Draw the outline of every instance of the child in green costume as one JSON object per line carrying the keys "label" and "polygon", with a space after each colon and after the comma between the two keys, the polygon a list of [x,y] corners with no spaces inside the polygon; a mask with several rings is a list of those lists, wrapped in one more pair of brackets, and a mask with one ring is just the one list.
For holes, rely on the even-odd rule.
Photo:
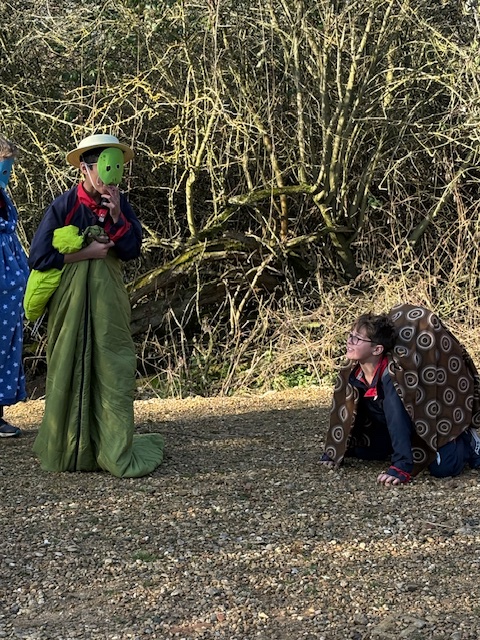
{"label": "child in green costume", "polygon": [[[135,434],[133,404],[135,385],[136,359],[134,345],[130,330],[130,306],[123,280],[121,262],[140,256],[142,229],[126,197],[118,188],[124,164],[134,156],[132,150],[113,136],[96,134],[85,139],[66,156],[68,162],[81,170],[84,180],[55,200],[47,210],[32,241],[29,263],[31,268],[44,272],[53,269],[61,271],[60,282],[48,304],[48,322],[47,375],[45,413],[33,448],[40,459],[42,468],[49,471],[82,471],[105,470],[118,477],[136,477],[149,474],[161,463],[163,456],[163,437],[159,434]],[[104,237],[91,237],[89,243],[70,253],[61,253],[53,242],[56,230],[72,224],[82,233],[100,226]]]}

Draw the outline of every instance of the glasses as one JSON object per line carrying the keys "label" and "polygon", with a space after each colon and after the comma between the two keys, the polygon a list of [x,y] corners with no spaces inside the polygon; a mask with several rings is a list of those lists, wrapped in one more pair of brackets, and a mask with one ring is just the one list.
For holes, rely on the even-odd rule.
{"label": "glasses", "polygon": [[374,341],[367,339],[361,338],[361,337],[351,333],[349,333],[347,339],[347,341],[351,342],[353,345],[357,345],[360,341],[365,342],[371,343]]}

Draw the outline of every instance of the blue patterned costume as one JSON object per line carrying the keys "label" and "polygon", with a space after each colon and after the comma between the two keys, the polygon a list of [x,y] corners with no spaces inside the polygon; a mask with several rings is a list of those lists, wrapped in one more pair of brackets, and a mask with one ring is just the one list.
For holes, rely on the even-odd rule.
{"label": "blue patterned costume", "polygon": [[26,398],[26,389],[22,358],[23,344],[23,298],[29,271],[26,256],[17,236],[16,231],[18,215],[15,207],[4,189],[0,187],[0,320],[0,406],[12,405]]}

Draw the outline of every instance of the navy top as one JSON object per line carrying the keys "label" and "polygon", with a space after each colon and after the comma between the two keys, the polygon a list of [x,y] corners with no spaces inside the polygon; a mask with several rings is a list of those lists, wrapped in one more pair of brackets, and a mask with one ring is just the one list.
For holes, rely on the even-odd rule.
{"label": "navy top", "polygon": [[360,391],[359,404],[374,424],[386,427],[390,436],[393,451],[391,459],[391,464],[405,472],[411,473],[413,466],[413,457],[411,443],[413,424],[394,386],[388,370],[384,371],[376,386],[377,397],[364,397],[369,387],[352,373],[350,377],[350,383]]}
{"label": "navy top", "polygon": [[110,239],[115,242],[115,252],[119,259],[126,261],[140,256],[142,236],[142,229],[139,221],[124,194],[120,193],[120,204],[121,214],[118,222],[114,224],[109,213],[103,223],[99,217],[100,213],[106,214],[105,207],[101,211],[91,198],[87,197],[81,183],[55,199],[46,211],[32,240],[28,262],[30,268],[42,271],[52,268],[62,269],[64,265],[64,255],[54,248],[52,244],[55,229],[71,224],[76,226],[82,231],[93,225],[103,225]]}

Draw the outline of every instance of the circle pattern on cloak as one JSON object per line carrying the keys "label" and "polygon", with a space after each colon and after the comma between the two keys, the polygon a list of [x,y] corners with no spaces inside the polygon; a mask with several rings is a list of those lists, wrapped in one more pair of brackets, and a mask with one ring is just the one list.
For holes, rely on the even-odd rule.
{"label": "circle pattern on cloak", "polygon": [[457,356],[451,356],[448,361],[448,366],[449,372],[455,375],[460,371],[462,366],[462,362],[460,358]]}
{"label": "circle pattern on cloak", "polygon": [[460,376],[458,379],[457,384],[458,388],[461,393],[467,393],[470,388],[472,383],[469,379],[464,376]]}
{"label": "circle pattern on cloak", "polygon": [[347,405],[342,405],[344,406],[341,406],[338,412],[338,414],[342,423],[346,423],[348,419],[349,415],[349,411]]}
{"label": "circle pattern on cloak", "polygon": [[432,400],[426,403],[425,410],[426,415],[433,419],[437,417],[440,413],[440,406],[437,400]]}
{"label": "circle pattern on cloak", "polygon": [[416,343],[418,348],[424,350],[429,350],[433,348],[435,340],[434,336],[431,332],[427,331],[422,331],[417,335]]}
{"label": "circle pattern on cloak", "polygon": [[441,338],[440,342],[440,346],[443,351],[443,352],[448,353],[451,351],[452,347],[452,340],[449,335],[443,335]]}
{"label": "circle pattern on cloak", "polygon": [[437,430],[440,435],[445,436],[449,434],[451,430],[451,422],[448,420],[440,419],[437,423]]}
{"label": "circle pattern on cloak", "polygon": [[419,380],[418,379],[418,373],[415,371],[406,371],[404,375],[404,381],[406,386],[412,390],[417,388]]}
{"label": "circle pattern on cloak", "polygon": [[443,392],[442,399],[444,404],[448,406],[453,406],[455,403],[457,399],[457,395],[454,389],[450,387],[446,387]]}
{"label": "circle pattern on cloak", "polygon": [[416,397],[415,395],[416,404],[418,405],[422,404],[426,396],[426,392],[423,388],[419,386],[416,390]]}
{"label": "circle pattern on cloak", "polygon": [[417,420],[415,423],[415,430],[418,435],[423,438],[426,436],[429,430],[429,426],[427,422],[422,420]]}
{"label": "circle pattern on cloak", "polygon": [[417,447],[413,447],[412,452],[414,463],[419,464],[424,464],[426,461],[427,457],[425,451]]}
{"label": "circle pattern on cloak", "polygon": [[415,307],[407,312],[406,316],[408,320],[416,323],[421,318],[425,317],[427,310],[421,307]]}
{"label": "circle pattern on cloak", "polygon": [[407,326],[399,330],[399,338],[404,342],[411,342],[414,336],[414,328],[411,326]]}
{"label": "circle pattern on cloak", "polygon": [[337,426],[333,428],[332,433],[333,440],[338,443],[342,442],[344,438],[344,428],[338,425]]}

